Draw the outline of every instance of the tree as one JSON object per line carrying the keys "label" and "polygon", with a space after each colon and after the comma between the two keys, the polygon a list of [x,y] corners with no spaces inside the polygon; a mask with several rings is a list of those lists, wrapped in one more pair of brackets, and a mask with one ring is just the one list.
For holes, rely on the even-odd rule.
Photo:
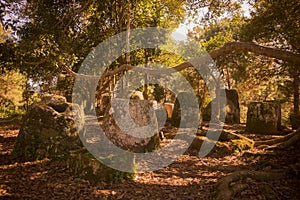
{"label": "tree", "polygon": [[[299,41],[300,37],[300,27],[299,12],[300,5],[299,1],[294,0],[288,1],[289,0],[278,1],[280,0],[272,1],[261,1],[256,2],[253,6],[255,12],[252,13],[252,18],[248,22],[244,28],[243,33],[244,40],[252,40],[269,45],[275,46],[283,50],[287,50],[296,53],[300,53],[300,45]],[[290,72],[290,75],[293,80],[293,94],[294,98],[293,102],[294,106],[293,113],[294,117],[292,118],[298,119],[300,115],[299,112],[299,63],[281,63],[282,66],[287,66],[288,68],[284,67]],[[299,121],[294,123],[299,124]],[[298,126],[292,125],[296,128]]]}
{"label": "tree", "polygon": [[[173,29],[184,19],[185,14],[184,9],[184,1],[170,1],[168,0],[148,2],[133,0],[97,1],[93,0],[87,1],[69,1],[18,1],[14,2],[6,1],[1,1],[1,7],[3,2],[4,13],[1,13],[1,18],[6,27],[11,27],[14,36],[11,40],[0,47],[3,53],[1,59],[1,66],[7,68],[11,66],[27,76],[28,80],[32,81],[40,86],[40,92],[54,92],[54,85],[58,82],[58,92],[66,96],[69,101],[71,100],[72,88],[75,74],[90,51],[102,41],[120,32],[136,28],[155,26]],[[109,69],[115,69],[124,64],[129,62],[133,65],[137,65],[144,62],[139,52],[132,52],[121,57],[111,65]],[[113,77],[108,77],[103,84],[105,87],[113,79],[117,80],[122,76],[123,72]]]}
{"label": "tree", "polygon": [[[183,9],[184,1],[157,1],[149,3],[135,1],[130,4],[126,1],[105,1],[100,3],[96,1],[80,2],[66,1],[44,2],[28,1],[25,3],[19,3],[20,7],[19,11],[24,20],[22,26],[16,26],[14,29],[19,38],[19,42],[12,45],[14,50],[12,62],[18,68],[29,77],[47,86],[53,84],[53,80],[63,71],[67,72],[69,75],[74,76],[79,68],[81,63],[92,47],[96,46],[98,43],[116,33],[128,29],[128,24],[130,24],[130,28],[145,27],[154,25],[165,27],[174,28],[183,18],[184,14]],[[253,43],[239,43],[234,41],[244,40],[243,34],[236,34],[236,30],[239,29],[240,24],[238,22],[245,19],[239,14],[241,5],[233,1],[213,1],[203,0],[201,1],[188,1],[186,5],[190,6],[194,9],[189,11],[192,13],[197,8],[209,7],[208,12],[208,21],[211,22],[221,19],[224,25],[212,27],[212,32],[208,34],[214,38],[206,47],[214,59],[235,50],[235,52],[239,51],[252,52],[262,55],[273,57],[295,64],[300,62],[297,52],[293,53],[280,49],[266,48]],[[125,55],[112,65],[111,69],[118,69],[116,74],[126,71],[132,67],[122,67],[126,62]],[[135,65],[143,62],[139,52],[131,52],[130,64]],[[217,59],[219,63],[226,63],[231,56],[227,55]],[[190,63],[183,63],[174,68],[180,70],[190,67]],[[224,74],[233,75],[235,70],[226,66],[224,69]],[[129,5],[131,5],[131,13],[136,13],[129,16],[127,12]],[[229,34],[224,36],[220,34],[225,26],[223,32]],[[108,74],[114,75],[116,71],[113,71]],[[212,46],[215,42],[219,42],[216,46]],[[257,8],[256,15],[261,11]],[[230,80],[226,85],[231,86]],[[254,20],[250,19],[248,25]],[[12,24],[20,24],[20,21]],[[216,13],[218,17],[211,14]],[[244,55],[240,54],[240,59]],[[225,56],[228,60],[223,60]]]}
{"label": "tree", "polygon": [[3,51],[2,50],[11,45],[9,38],[11,33],[11,29],[9,26],[6,30],[2,23],[0,21],[0,50],[1,48],[0,54],[1,60],[0,67],[1,65],[0,76],[0,118],[9,117],[21,113],[23,104],[22,97],[23,87],[25,83],[25,77],[16,70],[12,70],[8,65],[11,61],[8,55],[13,52],[11,50],[7,52]]}

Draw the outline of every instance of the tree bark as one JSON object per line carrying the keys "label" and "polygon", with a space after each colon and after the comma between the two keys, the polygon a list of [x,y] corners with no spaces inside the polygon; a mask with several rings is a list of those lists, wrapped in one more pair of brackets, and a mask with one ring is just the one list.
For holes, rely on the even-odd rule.
{"label": "tree bark", "polygon": [[299,70],[297,69],[293,70],[295,71],[294,76],[294,113],[295,117],[298,117],[299,115]]}
{"label": "tree bark", "polygon": [[[296,54],[292,52],[282,50],[268,47],[264,47],[254,43],[250,42],[231,42],[226,44],[220,48],[200,57],[197,61],[199,63],[209,56],[213,59],[215,59],[219,57],[230,53],[233,51],[238,51],[251,52],[256,54],[274,58],[291,63],[296,64],[300,64],[300,54]],[[157,70],[141,68],[134,70],[141,71],[147,73],[156,75],[163,74],[169,74],[173,73],[177,71],[181,71],[185,69],[194,66],[189,62],[185,62],[178,65],[173,68],[165,68]],[[135,67],[128,65],[122,65],[121,67],[113,71],[108,72],[102,76],[112,75],[119,72],[125,70],[131,70]],[[296,65],[299,66],[300,69],[300,65]]]}
{"label": "tree bark", "polygon": [[[238,51],[251,52],[256,54],[274,58],[297,65],[297,69],[300,69],[300,55],[289,51],[284,51],[284,50],[267,47],[261,46],[252,42],[231,42],[225,44],[224,46],[207,54],[213,59],[214,59],[220,56],[228,54],[234,51]],[[185,62],[180,64],[173,68],[166,68],[158,70],[148,69],[135,69],[152,74],[170,74],[175,72],[173,71],[180,71],[193,66],[190,62]],[[101,76],[104,77],[114,75],[121,72],[134,69],[132,65],[125,64],[114,70],[108,71]],[[49,59],[44,59],[34,62],[24,62],[24,64],[33,65],[39,65],[44,63]],[[78,74],[67,67],[63,67],[70,75],[74,76],[78,75],[83,76],[87,76],[82,74]],[[206,55],[199,57],[198,62],[204,61]],[[94,78],[99,78],[98,76]]]}
{"label": "tree bark", "polygon": [[[252,42],[228,42],[224,46],[209,53],[209,56],[213,59],[217,58],[217,57],[231,53],[233,51],[238,51],[251,52],[256,54],[274,58],[294,64],[298,64],[296,69],[300,69],[300,55],[292,52],[274,48],[261,46]],[[154,73],[154,70],[148,69],[148,72],[153,74],[158,74],[162,73],[165,74],[174,73],[174,71],[180,71],[193,66],[190,62],[186,62],[180,64],[173,68],[164,69],[158,70]],[[115,70],[106,72],[103,76],[107,76],[116,74],[120,72],[133,69],[134,67],[127,64],[121,66]],[[49,59],[42,59],[35,62],[29,62],[25,61],[24,64],[33,65],[39,65],[44,63]],[[71,69],[67,67],[63,68],[71,75],[74,76],[79,75]],[[199,61],[204,60],[205,55],[200,57]]]}
{"label": "tree bark", "polygon": [[126,64],[130,64],[130,40],[131,24],[131,0],[128,0],[127,7],[128,5],[127,12],[127,16],[126,33],[126,53],[125,58],[126,56],[125,60],[126,58]]}
{"label": "tree bark", "polygon": [[300,55],[289,51],[284,51],[284,50],[261,46],[252,42],[230,42],[228,43],[227,43],[222,47],[209,53],[212,58],[215,58],[229,53],[233,51],[238,51],[251,52],[256,54],[274,58],[291,63],[298,64],[300,63]]}

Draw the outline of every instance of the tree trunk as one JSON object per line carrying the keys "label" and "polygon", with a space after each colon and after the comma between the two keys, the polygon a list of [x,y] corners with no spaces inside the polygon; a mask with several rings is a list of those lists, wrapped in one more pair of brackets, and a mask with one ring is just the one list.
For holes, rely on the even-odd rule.
{"label": "tree trunk", "polygon": [[294,129],[298,129],[300,126],[300,122],[299,117],[300,119],[299,110],[299,71],[298,69],[294,69],[293,77],[294,79],[293,84],[294,96],[294,100],[293,119],[291,119],[292,123],[292,128]]}
{"label": "tree trunk", "polygon": [[125,58],[126,60],[126,64],[130,64],[130,39],[131,23],[131,0],[128,0],[127,7],[128,5],[127,12],[127,18],[126,35],[126,56],[125,54],[126,58]]}
{"label": "tree trunk", "polygon": [[[147,73],[145,73],[144,78],[145,79],[144,88],[143,95],[145,100],[148,100],[148,77]],[[149,57],[149,53],[148,49],[146,49],[144,50],[145,62],[145,68],[148,68]]]}

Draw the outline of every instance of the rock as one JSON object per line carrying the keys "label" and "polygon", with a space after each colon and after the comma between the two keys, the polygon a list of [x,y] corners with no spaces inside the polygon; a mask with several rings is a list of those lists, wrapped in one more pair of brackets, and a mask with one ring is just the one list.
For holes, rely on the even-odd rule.
{"label": "rock", "polygon": [[281,108],[280,103],[273,101],[269,101],[267,102],[251,102],[248,108],[247,117],[246,127],[246,131],[256,133],[272,134],[277,133],[281,125]]}
{"label": "rock", "polygon": [[[135,175],[133,174],[135,173],[122,172],[111,168],[105,165],[101,162],[96,159],[84,148],[76,150],[70,152],[71,154],[68,159],[68,166],[69,172],[77,177],[87,180],[88,180],[93,183],[101,181],[110,182],[118,182],[122,180],[123,179],[133,179]],[[103,158],[106,159],[113,159],[110,157],[106,157],[108,158]]]}
{"label": "rock", "polygon": [[151,106],[150,102],[146,100],[131,99],[130,101],[125,99],[121,99],[115,98],[112,104],[112,108],[110,108],[110,112],[106,113],[103,119],[103,123],[101,126],[109,140],[122,149],[127,150],[138,153],[149,152],[159,147],[159,137],[157,119],[154,110]]}
{"label": "rock", "polygon": [[[239,99],[238,94],[236,90],[232,89],[231,90],[225,89],[226,98],[227,99],[224,99],[225,97],[221,97],[222,102],[223,102],[227,103],[225,105],[221,105],[224,109],[226,114],[225,119],[225,123],[232,124],[239,124],[240,122],[240,114]],[[208,121],[212,120],[211,119],[211,108],[212,102],[214,102],[217,100],[213,99],[203,110],[202,114],[203,120]]]}
{"label": "rock", "polygon": [[59,95],[51,94],[43,94],[41,97],[41,101],[47,104],[51,103],[52,104],[59,104],[66,103],[67,101],[65,97]]}
{"label": "rock", "polygon": [[199,102],[197,102],[198,99],[190,93],[186,92],[180,92],[177,97],[175,102],[171,120],[171,124],[176,127],[189,128],[194,127],[198,127],[199,121]]}
{"label": "rock", "polygon": [[67,103],[65,97],[54,95],[46,95],[42,97],[42,101],[32,105],[23,119],[23,122],[18,136],[13,151],[13,156],[22,160],[27,161],[46,158],[44,157],[53,158],[64,157],[69,155],[69,151],[82,146],[80,139],[78,136],[81,127],[76,125],[83,124],[82,114],[78,105]]}
{"label": "rock", "polygon": [[[54,159],[63,158],[62,161],[68,163],[68,169],[72,175],[94,182],[101,181],[111,181],[116,182],[126,178],[134,178],[134,173],[121,172],[104,165],[110,162],[114,162],[118,161],[118,164],[131,164],[127,168],[134,168],[134,163],[132,158],[128,158],[131,160],[114,159],[118,156],[112,155],[101,158],[101,162],[95,158],[83,147],[83,143],[79,136],[83,137],[85,132],[83,127],[89,127],[86,121],[83,117],[82,109],[77,104],[67,103],[65,98],[55,95],[47,95],[42,97],[42,101],[34,104],[30,108],[23,120],[23,122],[13,150],[13,156],[20,161],[31,161],[46,158]],[[95,126],[99,126],[98,122]]]}
{"label": "rock", "polygon": [[158,126],[159,130],[164,127],[165,124],[167,120],[167,111],[163,108],[157,108],[159,109],[155,109],[155,114],[157,118]]}
{"label": "rock", "polygon": [[[191,144],[188,149],[186,153],[191,155],[198,156],[199,156],[200,150],[209,152],[207,156],[220,157],[224,157],[231,154],[232,152],[232,151],[229,147],[225,145],[225,143],[216,142],[206,137],[202,136],[196,136]],[[207,147],[203,149],[201,149],[204,142],[205,141],[212,144],[214,148],[210,149],[207,145]]]}
{"label": "rock", "polygon": [[[197,132],[197,134],[195,135],[200,136],[204,136],[211,140],[215,140],[214,138],[216,137],[212,135],[216,134],[215,135],[220,133],[219,131],[211,129],[210,131],[210,135],[207,134],[207,131],[203,131]],[[226,142],[230,141],[231,137],[230,139],[230,132],[229,134],[226,130],[222,130],[220,135],[217,140],[217,141]]]}

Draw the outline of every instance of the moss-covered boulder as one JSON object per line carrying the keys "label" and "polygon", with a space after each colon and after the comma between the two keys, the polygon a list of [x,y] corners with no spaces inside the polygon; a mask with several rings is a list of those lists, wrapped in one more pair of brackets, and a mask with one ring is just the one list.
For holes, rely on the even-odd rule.
{"label": "moss-covered boulder", "polygon": [[102,162],[99,161],[84,148],[79,149],[74,151],[71,151],[71,153],[68,159],[68,168],[71,174],[75,175],[75,176],[83,179],[88,180],[91,182],[105,181],[106,182],[118,182],[124,179],[133,179],[134,177],[134,173],[124,172],[113,169],[102,163],[108,163],[108,160],[113,160],[112,156],[104,158]]}
{"label": "moss-covered boulder", "polygon": [[[218,157],[223,157],[232,154],[233,151],[232,151],[231,147],[226,144],[227,143],[212,140],[204,136],[196,136],[186,152],[188,154],[192,155],[199,156],[199,153],[207,152],[207,156]],[[203,145],[205,141],[207,143],[204,147]]]}
{"label": "moss-covered boulder", "polygon": [[68,103],[64,97],[55,95],[44,95],[41,101],[32,105],[23,119],[22,125],[13,150],[13,156],[20,160],[27,161],[46,158],[56,158],[68,156],[70,150],[78,149],[82,144],[78,135],[83,123],[82,115],[79,106],[71,103]]}
{"label": "moss-covered boulder", "polygon": [[[134,169],[134,159],[124,161],[114,154],[109,154],[109,156],[95,158],[84,146],[82,140],[87,127],[89,127],[86,120],[87,116],[84,117],[82,111],[78,105],[66,102],[66,98],[55,95],[45,95],[40,102],[36,103],[31,106],[23,120],[23,122],[13,150],[13,156],[20,161],[29,161],[46,158],[55,159],[61,159],[61,161],[67,163],[69,172],[76,177],[88,180],[92,182],[103,181],[109,181],[116,182],[125,179],[129,179],[134,177],[134,173],[122,172],[108,167],[110,162],[118,162],[133,165],[126,168]],[[100,126],[97,122],[94,126]]]}

